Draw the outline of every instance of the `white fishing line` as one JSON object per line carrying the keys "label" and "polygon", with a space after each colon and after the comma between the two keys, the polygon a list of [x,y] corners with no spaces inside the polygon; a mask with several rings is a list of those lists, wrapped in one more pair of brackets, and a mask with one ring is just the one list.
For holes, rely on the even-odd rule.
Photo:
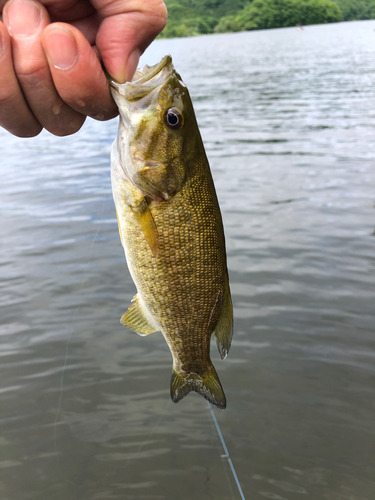
{"label": "white fishing line", "polygon": [[[231,472],[228,467],[226,462],[224,460],[220,460],[223,471],[223,475],[224,473],[230,492],[230,498],[233,500],[235,497],[235,493],[233,492],[232,485],[233,480],[231,478],[229,474]],[[218,452],[221,457],[222,458],[227,456],[222,454],[221,444],[219,440],[214,440],[216,441],[216,445]],[[214,433],[217,432],[214,421],[211,417],[210,419],[210,424]]]}
{"label": "white fishing line", "polygon": [[[71,319],[71,328],[66,345],[64,363],[62,369],[60,384],[60,392],[57,412],[53,426],[54,432],[54,445],[55,451],[57,454],[57,425],[61,411],[62,402],[64,389],[64,377],[69,355],[69,349],[70,343],[73,337],[74,329],[73,323],[78,311],[81,308],[79,303]],[[89,254],[89,258],[85,268],[83,278],[79,290],[78,294],[78,298],[82,295],[82,288],[85,281],[87,272],[91,262],[93,246],[99,233],[101,226],[103,218],[105,203],[107,194],[105,192],[103,200],[101,215],[98,227],[95,235],[91,243]],[[60,467],[60,460],[57,456],[60,473],[65,480],[74,485],[76,485],[62,474]]]}
{"label": "white fishing line", "polygon": [[245,498],[239,481],[233,464],[229,454],[228,448],[227,447],[222,433],[211,404],[207,401],[208,407],[210,411],[211,415],[217,431],[221,442],[225,453],[224,457],[227,458],[229,464],[235,481],[239,491],[242,500],[245,500]]}

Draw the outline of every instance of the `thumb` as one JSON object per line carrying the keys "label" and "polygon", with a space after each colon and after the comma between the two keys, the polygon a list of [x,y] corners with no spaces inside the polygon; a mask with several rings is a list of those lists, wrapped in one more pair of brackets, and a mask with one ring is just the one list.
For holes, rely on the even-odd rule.
{"label": "thumb", "polygon": [[[165,4],[160,0],[134,0],[130,2],[117,2],[122,11],[113,14],[115,5],[113,5],[109,17],[105,16],[106,12],[98,10],[104,18],[97,34],[96,45],[108,73],[117,81],[121,83],[131,80],[137,67],[140,56],[148,46],[165,27],[167,20],[167,12]],[[128,6],[129,10],[125,11]]]}

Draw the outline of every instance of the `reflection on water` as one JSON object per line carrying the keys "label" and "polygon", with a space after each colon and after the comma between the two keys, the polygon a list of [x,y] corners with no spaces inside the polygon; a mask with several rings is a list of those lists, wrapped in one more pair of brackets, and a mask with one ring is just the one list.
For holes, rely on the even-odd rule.
{"label": "reflection on water", "polygon": [[[213,357],[228,398],[228,410],[216,413],[247,499],[282,499],[371,500],[375,496],[374,467],[375,463],[374,220],[374,107],[373,75],[375,68],[374,21],[296,28],[161,41],[151,47],[143,61],[153,64],[169,51],[192,94],[214,176],[226,228],[229,267],[235,310],[235,337],[229,357],[222,363],[213,347]],[[0,495],[2,499],[204,499],[227,500],[239,497],[205,402],[194,393],[176,406],[169,399],[171,356],[160,333],[142,339],[118,323],[135,291],[123,258],[110,191],[109,150],[117,128],[116,120],[106,124],[90,122],[75,136],[61,139],[45,134],[30,140],[19,140],[1,131],[0,261],[1,279]]]}

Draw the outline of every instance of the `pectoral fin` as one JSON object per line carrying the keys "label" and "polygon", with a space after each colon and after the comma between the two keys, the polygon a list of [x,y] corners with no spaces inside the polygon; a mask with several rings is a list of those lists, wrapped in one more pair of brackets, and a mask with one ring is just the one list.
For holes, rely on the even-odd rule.
{"label": "pectoral fin", "polygon": [[158,330],[151,322],[147,317],[142,307],[142,304],[137,293],[137,295],[133,298],[131,305],[128,310],[121,318],[120,322],[133,330],[141,336],[145,336],[150,334]]}
{"label": "pectoral fin", "polygon": [[124,181],[126,188],[124,191],[124,201],[131,210],[139,224],[142,232],[154,256],[157,257],[159,245],[159,237],[157,228],[145,196],[145,193],[128,181]]}
{"label": "pectoral fin", "polygon": [[225,359],[229,351],[231,343],[233,332],[233,307],[231,299],[229,286],[227,284],[223,300],[222,310],[215,329],[214,332],[216,339],[217,344],[221,359]]}
{"label": "pectoral fin", "polygon": [[134,214],[140,225],[145,238],[155,258],[158,256],[159,241],[159,237],[157,228],[154,219],[147,203],[146,199],[144,198],[142,203],[135,208],[131,207]]}

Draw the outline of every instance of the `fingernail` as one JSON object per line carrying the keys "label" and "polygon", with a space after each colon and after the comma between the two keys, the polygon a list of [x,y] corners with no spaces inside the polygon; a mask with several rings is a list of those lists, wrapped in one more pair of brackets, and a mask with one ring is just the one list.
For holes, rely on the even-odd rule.
{"label": "fingernail", "polygon": [[125,81],[131,81],[137,68],[139,62],[140,56],[140,51],[136,48],[130,55],[127,62],[126,68],[126,72]]}
{"label": "fingernail", "polygon": [[50,63],[56,68],[62,70],[70,69],[76,62],[78,58],[78,48],[74,37],[70,30],[64,28],[59,26],[52,26],[45,31],[44,46]]}
{"label": "fingernail", "polygon": [[41,19],[41,11],[37,4],[30,0],[13,0],[7,7],[4,13],[4,17],[9,31],[13,36],[22,36],[27,37],[35,34],[39,26]]}

